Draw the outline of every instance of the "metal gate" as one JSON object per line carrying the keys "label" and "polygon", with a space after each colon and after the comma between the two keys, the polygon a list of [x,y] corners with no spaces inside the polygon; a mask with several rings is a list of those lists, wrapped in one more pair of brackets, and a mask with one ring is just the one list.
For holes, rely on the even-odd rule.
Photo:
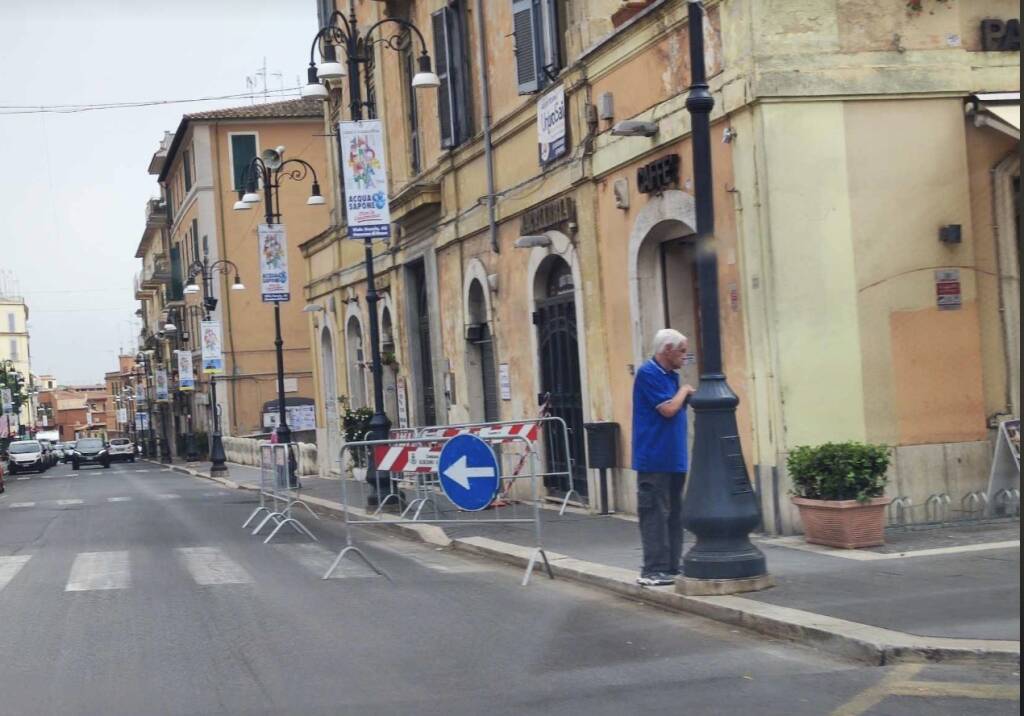
{"label": "metal gate", "polygon": [[[588,495],[586,473],[583,463],[583,414],[576,317],[573,292],[569,291],[538,301],[534,319],[538,332],[539,358],[541,370],[541,390],[547,401],[550,415],[562,418],[568,427],[570,455],[565,455],[564,443],[552,432],[552,424],[545,424],[545,442],[547,446],[548,472],[565,472],[571,474],[572,489],[584,497]],[[545,485],[549,491],[561,495],[567,493],[570,486],[560,477],[545,477]]]}

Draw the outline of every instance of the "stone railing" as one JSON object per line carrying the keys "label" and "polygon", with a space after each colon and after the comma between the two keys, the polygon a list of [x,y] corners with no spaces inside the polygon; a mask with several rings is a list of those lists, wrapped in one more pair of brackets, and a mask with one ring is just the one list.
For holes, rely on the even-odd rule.
{"label": "stone railing", "polygon": [[[260,444],[265,441],[249,438],[230,437],[226,436],[222,438],[227,461],[248,466],[259,467],[260,463]],[[316,445],[307,443],[298,443],[298,472],[299,476],[312,475],[317,475],[319,471]]]}

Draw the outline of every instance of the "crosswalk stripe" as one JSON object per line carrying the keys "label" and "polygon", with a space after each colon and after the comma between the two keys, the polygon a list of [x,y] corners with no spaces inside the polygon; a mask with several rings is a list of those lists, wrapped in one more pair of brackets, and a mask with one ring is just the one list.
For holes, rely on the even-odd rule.
{"label": "crosswalk stripe", "polygon": [[1,592],[20,570],[30,559],[32,555],[15,555],[13,556],[0,556],[0,590]]}
{"label": "crosswalk stripe", "polygon": [[79,553],[75,559],[64,591],[83,591],[123,589],[128,587],[130,582],[129,551],[110,551]]}
{"label": "crosswalk stripe", "polygon": [[8,506],[11,508],[27,508],[34,507],[36,503],[34,501],[30,502],[20,502],[12,503]]}
{"label": "crosswalk stripe", "polygon": [[21,477],[15,478],[19,481],[26,481],[31,479],[31,477],[26,477]]}
{"label": "crosswalk stripe", "polygon": [[171,494],[157,494],[157,499],[167,500],[172,499],[180,499],[181,496],[177,494]]}
{"label": "crosswalk stripe", "polygon": [[373,543],[372,548],[415,561],[424,567],[433,571],[445,573],[469,573],[485,571],[485,567],[475,565],[447,555],[443,555],[429,548],[418,547],[413,545],[405,546],[401,549],[385,546],[380,543]]}
{"label": "crosswalk stripe", "polygon": [[[322,577],[334,561],[336,554],[322,545],[306,543],[280,543],[272,546],[278,551],[297,561],[318,577]],[[354,578],[365,578],[378,576],[375,572],[364,564],[353,561],[343,560],[332,573],[331,579]]]}
{"label": "crosswalk stripe", "polygon": [[245,569],[222,553],[220,549],[213,547],[193,547],[189,548],[179,548],[175,550],[195,581],[201,585],[252,583],[252,579]]}
{"label": "crosswalk stripe", "polygon": [[127,502],[133,499],[130,497],[124,497],[118,496],[120,497],[111,497],[107,498],[107,502]]}
{"label": "crosswalk stripe", "polygon": [[63,499],[61,500],[57,500],[57,504],[61,506],[78,505],[83,504],[83,500],[79,499]]}

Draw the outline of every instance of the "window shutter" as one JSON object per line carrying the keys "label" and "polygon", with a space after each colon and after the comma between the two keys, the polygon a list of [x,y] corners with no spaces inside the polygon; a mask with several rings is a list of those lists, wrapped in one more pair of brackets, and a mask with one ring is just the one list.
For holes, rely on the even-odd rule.
{"label": "window shutter", "polygon": [[256,135],[233,135],[231,139],[234,186],[235,191],[244,188],[245,173],[249,164],[256,155]]}
{"label": "window shutter", "polygon": [[448,53],[450,45],[448,35],[449,22],[447,16],[451,11],[446,7],[432,14],[432,23],[436,61],[436,72],[440,81],[440,86],[438,90],[438,104],[441,145],[444,149],[456,145],[453,122],[453,90]]}
{"label": "window shutter", "polygon": [[170,300],[181,300],[183,297],[183,282],[182,265],[179,247],[176,245],[171,247],[171,278]]}
{"label": "window shutter", "polygon": [[527,94],[535,92],[539,89],[536,55],[536,36],[533,0],[513,0],[513,30],[514,34],[517,81],[519,94]]}

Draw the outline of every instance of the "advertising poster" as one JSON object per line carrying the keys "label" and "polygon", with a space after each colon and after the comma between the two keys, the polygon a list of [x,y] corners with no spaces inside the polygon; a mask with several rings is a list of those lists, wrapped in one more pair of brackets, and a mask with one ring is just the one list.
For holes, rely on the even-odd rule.
{"label": "advertising poster", "polygon": [[224,373],[224,363],[222,351],[221,330],[219,321],[209,320],[211,321],[202,321],[200,331],[201,335],[202,367],[204,374],[219,375]]}
{"label": "advertising poster", "polygon": [[348,234],[351,239],[386,238],[390,236],[390,214],[388,198],[388,187],[382,125],[380,120],[340,122],[339,127],[343,165]]}
{"label": "advertising poster", "polygon": [[[315,405],[302,405],[290,406],[286,405],[286,417],[288,421],[289,427],[292,431],[310,431],[316,429],[315,410]],[[279,416],[277,412],[269,412],[263,414],[263,424],[265,428],[271,429],[275,429],[279,422]]]}
{"label": "advertising poster", "polygon": [[167,371],[163,368],[157,368],[155,372],[155,377],[156,399],[159,401],[169,401],[169,389]]}
{"label": "advertising poster", "polygon": [[11,414],[13,411],[13,398],[11,390],[7,388],[0,390],[0,396],[2,396],[2,405],[4,414]]}
{"label": "advertising poster", "polygon": [[128,420],[126,408],[119,408],[117,411],[117,420],[119,424],[127,424]]}
{"label": "advertising poster", "polygon": [[286,302],[290,300],[287,257],[287,247],[285,227],[279,224],[260,224],[258,228],[258,234],[261,287],[261,298],[263,302]]}
{"label": "advertising poster", "polygon": [[537,105],[537,123],[539,158],[541,165],[545,165],[564,155],[567,149],[565,114],[565,98],[564,87],[560,85],[541,97]]}
{"label": "advertising poster", "polygon": [[192,355],[191,351],[184,350],[180,351],[176,351],[179,391],[193,391],[195,387],[195,379],[194,375]]}
{"label": "advertising poster", "polygon": [[137,430],[142,431],[148,430],[149,426],[148,412],[140,412],[136,414],[136,424]]}

